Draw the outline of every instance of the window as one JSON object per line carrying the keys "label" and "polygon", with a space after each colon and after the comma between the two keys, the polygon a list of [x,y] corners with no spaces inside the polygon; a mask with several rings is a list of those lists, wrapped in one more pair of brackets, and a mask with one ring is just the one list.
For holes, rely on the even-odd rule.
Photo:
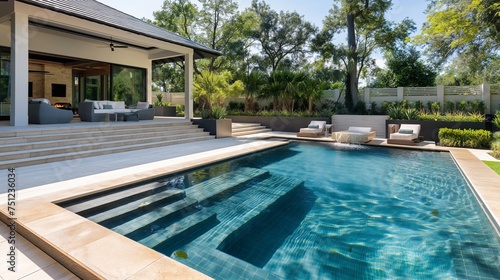
{"label": "window", "polygon": [[129,105],[133,105],[140,101],[146,101],[146,70],[141,68],[128,67],[126,66],[112,65],[111,69],[112,81],[112,94],[111,99],[117,101],[125,101],[125,104]]}

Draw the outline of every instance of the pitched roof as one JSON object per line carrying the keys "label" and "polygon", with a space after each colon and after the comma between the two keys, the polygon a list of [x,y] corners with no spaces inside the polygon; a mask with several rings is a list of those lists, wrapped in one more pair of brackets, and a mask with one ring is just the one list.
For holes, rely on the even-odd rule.
{"label": "pitched roof", "polygon": [[220,52],[200,44],[169,31],[149,23],[94,0],[17,0],[17,1],[76,17],[140,35],[194,49],[194,58],[204,58],[218,56],[222,54]]}

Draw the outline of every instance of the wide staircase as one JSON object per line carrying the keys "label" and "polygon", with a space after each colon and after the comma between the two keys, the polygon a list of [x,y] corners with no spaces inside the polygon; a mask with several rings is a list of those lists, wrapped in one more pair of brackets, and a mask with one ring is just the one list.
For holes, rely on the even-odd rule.
{"label": "wide staircase", "polygon": [[[272,273],[232,255],[222,244],[234,243],[236,238],[244,232],[251,231],[269,222],[269,216],[276,216],[276,211],[289,203],[300,199],[303,181],[271,174],[265,170],[247,167],[241,167],[193,185],[183,174],[153,182],[130,186],[107,193],[93,195],[61,203],[59,205],[140,243],[172,257],[198,270],[218,279],[234,279],[253,275],[254,279],[278,279]],[[242,268],[247,275],[242,275]],[[183,253],[190,257],[182,257]]]}
{"label": "wide staircase", "polygon": [[267,132],[271,132],[272,130],[261,125],[262,124],[254,123],[232,123],[232,136],[241,136],[254,134]]}
{"label": "wide staircase", "polygon": [[187,120],[175,122],[147,123],[143,122],[133,123],[98,123],[94,126],[89,125],[47,128],[21,130],[14,132],[0,132],[0,169],[12,168],[92,156],[123,152],[156,147],[214,139],[213,137]]}

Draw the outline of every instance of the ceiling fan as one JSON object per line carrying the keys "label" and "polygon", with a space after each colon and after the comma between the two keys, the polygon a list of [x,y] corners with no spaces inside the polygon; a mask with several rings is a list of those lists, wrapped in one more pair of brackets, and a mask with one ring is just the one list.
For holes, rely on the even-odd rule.
{"label": "ceiling fan", "polygon": [[110,47],[111,51],[113,51],[117,48],[128,48],[128,46],[126,45],[118,45],[114,44],[112,38],[109,45],[109,49]]}

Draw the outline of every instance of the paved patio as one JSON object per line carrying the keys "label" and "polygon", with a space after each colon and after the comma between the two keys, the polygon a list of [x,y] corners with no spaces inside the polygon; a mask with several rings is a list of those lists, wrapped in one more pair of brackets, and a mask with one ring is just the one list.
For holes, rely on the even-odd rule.
{"label": "paved patio", "polygon": [[[228,158],[278,146],[287,143],[282,141],[266,141],[271,137],[312,141],[332,141],[328,138],[304,139],[296,137],[294,133],[272,132],[235,138],[226,138],[130,152],[17,168],[15,172],[18,186],[17,205],[18,233],[33,241],[36,246],[19,237],[20,247],[18,251],[19,270],[16,274],[8,272],[6,261],[0,265],[0,279],[72,279],[76,277],[63,266],[87,279],[98,279],[103,276],[107,279],[184,278],[209,279],[195,271],[173,261],[169,258],[57,206],[52,202],[128,183],[158,176],[167,172],[176,172]],[[492,214],[491,218],[500,224],[500,177],[479,160],[494,160],[483,150],[449,149],[425,142],[418,146],[399,148],[413,148],[431,150],[449,150],[466,176],[480,198]],[[0,226],[0,252],[8,251],[8,231]],[[5,211],[7,199],[6,190],[2,188],[0,196],[1,211]],[[386,146],[385,139],[376,139],[369,144]],[[7,181],[7,170],[0,170],[0,180]],[[37,248],[56,256],[56,260],[47,256]],[[8,222],[6,213],[2,213],[2,221]]]}

